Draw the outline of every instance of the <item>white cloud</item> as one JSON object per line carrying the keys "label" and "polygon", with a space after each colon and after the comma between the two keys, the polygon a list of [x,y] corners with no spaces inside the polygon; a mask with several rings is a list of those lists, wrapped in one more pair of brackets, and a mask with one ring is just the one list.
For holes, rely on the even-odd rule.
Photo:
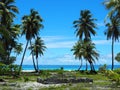
{"label": "white cloud", "polygon": [[60,42],[56,42],[46,43],[47,48],[72,48],[73,44],[74,46],[75,41],[62,41]]}
{"label": "white cloud", "polygon": [[97,25],[99,27],[105,27],[105,23],[103,22],[98,22]]}
{"label": "white cloud", "polygon": [[109,40],[110,41],[106,40],[93,40],[93,44],[94,42],[96,45],[100,45],[103,44],[101,45],[109,44],[112,42]]}

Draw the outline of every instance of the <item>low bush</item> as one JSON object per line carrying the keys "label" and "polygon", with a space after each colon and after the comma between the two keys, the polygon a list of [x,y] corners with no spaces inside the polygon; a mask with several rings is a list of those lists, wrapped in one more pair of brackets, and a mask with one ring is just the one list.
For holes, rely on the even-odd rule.
{"label": "low bush", "polygon": [[107,69],[107,65],[105,63],[104,65],[99,67],[98,71],[101,73],[104,73]]}

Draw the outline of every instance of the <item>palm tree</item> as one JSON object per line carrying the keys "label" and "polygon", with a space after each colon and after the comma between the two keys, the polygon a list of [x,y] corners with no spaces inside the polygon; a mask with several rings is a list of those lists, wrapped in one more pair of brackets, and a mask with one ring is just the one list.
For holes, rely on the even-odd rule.
{"label": "palm tree", "polygon": [[19,55],[22,51],[24,49],[22,47],[22,43],[20,43],[16,45],[14,49],[14,51],[16,54],[16,59],[18,54]]}
{"label": "palm tree", "polygon": [[112,49],[112,69],[111,67],[112,71],[114,67],[114,42],[119,39],[120,33],[120,22],[119,18],[115,17],[116,16],[111,16],[110,18],[110,22],[106,24],[107,30],[105,32],[106,37],[107,35],[107,40],[112,39],[112,46],[111,51]]}
{"label": "palm tree", "polygon": [[108,17],[109,17],[114,14],[115,15],[119,17],[120,17],[120,0],[107,0],[104,2],[103,3],[108,10],[109,8],[110,12],[108,13]]}
{"label": "palm tree", "polygon": [[[79,20],[75,20],[73,23],[74,24],[74,28],[76,28],[76,36],[79,37],[80,41],[81,40],[85,39],[83,40],[88,41],[91,39],[91,34],[95,36],[96,34],[95,30],[96,26],[97,25],[93,22],[97,19],[92,18],[92,15],[90,11],[88,10],[81,10],[80,15],[80,16]],[[86,62],[86,71],[87,69],[87,60]]]}
{"label": "palm tree", "polygon": [[[27,42],[26,45],[23,55],[20,66],[19,70],[19,74],[22,66],[22,65],[26,50],[28,46],[28,45],[30,41],[30,45],[31,43],[32,38],[36,38],[34,37],[38,36],[40,28],[41,28],[44,26],[41,24],[42,20],[37,11],[35,11],[32,9],[31,8],[30,15],[25,15],[22,19],[22,26],[23,32],[22,30],[22,35],[25,35],[26,37]],[[36,70],[35,63],[34,62],[34,58],[33,58],[33,62],[35,70]],[[32,56],[33,57],[33,53]]]}
{"label": "palm tree", "polygon": [[80,16],[79,20],[76,20],[72,23],[74,24],[74,28],[76,28],[76,36],[80,38],[78,39],[80,39],[82,40],[84,36],[85,41],[86,40],[92,39],[91,38],[91,34],[95,36],[96,34],[95,30],[94,29],[96,28],[96,24],[93,22],[97,19],[92,18],[92,15],[90,11],[88,10],[82,10],[80,14]]}
{"label": "palm tree", "polygon": [[40,56],[44,54],[43,52],[45,51],[46,47],[44,44],[43,40],[39,37],[36,38],[38,39],[36,39],[34,44],[31,44],[33,45],[28,48],[31,50],[31,54],[32,53],[36,56],[37,70],[38,71],[39,71],[38,62],[38,58],[39,54]]}
{"label": "palm tree", "polygon": [[82,65],[82,57],[84,52],[83,43],[82,41],[79,41],[76,43],[75,44],[71,50],[72,52],[73,50],[73,54],[75,57],[75,59],[77,59],[81,60],[81,64],[79,68],[78,67],[78,71],[81,69]]}
{"label": "palm tree", "polygon": [[7,33],[9,37],[9,41],[8,39],[5,35],[1,35],[0,39],[3,39],[1,40],[2,42],[4,47],[3,47],[6,53],[4,60],[9,60],[11,51],[13,47],[12,46],[14,41],[15,43],[15,36],[14,39],[12,35],[14,34],[11,32],[15,30],[11,29],[12,26],[13,28],[13,19],[16,15],[14,14],[18,13],[18,9],[14,4],[14,0],[0,0],[0,26],[5,27],[2,29],[2,33],[4,30],[4,33]]}
{"label": "palm tree", "polygon": [[[78,41],[75,45],[75,47],[74,45],[72,51],[74,51],[74,53],[73,53],[75,56],[75,58],[81,59],[81,62],[83,57],[86,61],[90,62],[89,63],[91,68],[91,71],[95,71],[93,63],[96,61],[94,60],[98,60],[99,55],[95,49],[95,44],[90,41],[90,40],[86,42],[85,40],[80,40],[82,41]],[[80,65],[80,68],[78,70],[82,67]],[[82,61],[81,64],[82,66]]]}
{"label": "palm tree", "polygon": [[86,42],[85,41],[84,48],[84,58],[89,62],[91,69],[91,71],[95,71],[94,67],[93,62],[95,63],[95,60],[98,60],[99,55],[96,50],[95,45],[95,44],[90,41]]}
{"label": "palm tree", "polygon": [[13,5],[15,1],[16,0],[0,0],[0,12],[1,16],[0,17],[2,26],[3,25],[9,25],[7,24],[12,22],[14,17],[16,16],[15,13],[18,13],[18,8],[14,5]]}

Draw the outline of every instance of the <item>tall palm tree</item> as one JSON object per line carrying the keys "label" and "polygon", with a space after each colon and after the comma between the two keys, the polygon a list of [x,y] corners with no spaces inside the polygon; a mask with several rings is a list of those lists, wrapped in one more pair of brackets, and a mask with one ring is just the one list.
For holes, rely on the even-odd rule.
{"label": "tall palm tree", "polygon": [[120,0],[105,0],[103,3],[108,10],[109,8],[110,12],[108,13],[108,17],[109,17],[114,14],[115,15],[119,17],[120,17]]}
{"label": "tall palm tree", "polygon": [[114,42],[119,39],[120,33],[120,19],[115,16],[111,16],[110,18],[110,22],[106,24],[107,30],[105,32],[106,37],[107,35],[107,40],[112,39],[112,49],[111,47],[112,53],[112,68],[111,68],[113,71],[114,67]]}
{"label": "tall palm tree", "polygon": [[[32,9],[30,11],[30,15],[27,15],[23,16],[22,21],[22,26],[23,32],[22,30],[22,35],[25,35],[26,37],[27,42],[26,45],[23,55],[20,66],[19,70],[19,74],[22,66],[22,65],[26,50],[28,46],[29,43],[29,41],[31,45],[31,41],[33,37],[34,39],[37,35],[38,37],[39,31],[43,26],[41,23],[42,21],[42,19],[38,13],[38,12]],[[34,68],[36,69],[34,61],[34,58],[33,60]],[[32,56],[33,58],[33,53]]]}
{"label": "tall palm tree", "polygon": [[76,36],[80,38],[78,39],[80,39],[82,40],[84,36],[85,41],[86,40],[92,39],[91,38],[91,34],[95,36],[96,34],[95,30],[94,29],[96,28],[96,24],[93,22],[97,19],[92,18],[92,15],[90,11],[88,10],[83,10],[80,12],[80,16],[79,20],[76,20],[72,23],[74,24],[74,28],[76,28]]}
{"label": "tall palm tree", "polygon": [[39,37],[36,38],[38,39],[36,39],[34,44],[31,44],[33,45],[28,48],[31,50],[31,54],[32,53],[36,56],[37,70],[38,71],[39,71],[38,62],[38,58],[39,54],[40,56],[44,54],[43,52],[45,51],[46,47],[44,44],[43,40]]}
{"label": "tall palm tree", "polygon": [[73,50],[73,54],[75,57],[75,59],[77,59],[81,60],[81,64],[79,68],[78,67],[78,71],[81,69],[82,65],[82,59],[84,51],[83,44],[83,42],[81,41],[79,41],[76,43],[75,44],[71,50],[72,52]]}
{"label": "tall palm tree", "polygon": [[[79,20],[76,20],[72,23],[74,24],[74,28],[76,28],[76,36],[79,37],[80,41],[81,40],[89,41],[91,38],[91,34],[95,36],[96,34],[96,30],[95,32],[96,26],[97,25],[93,22],[97,20],[96,19],[91,17],[93,16],[92,15],[90,11],[88,10],[81,10],[80,15],[80,16]],[[87,69],[87,60],[86,62],[86,71]]]}

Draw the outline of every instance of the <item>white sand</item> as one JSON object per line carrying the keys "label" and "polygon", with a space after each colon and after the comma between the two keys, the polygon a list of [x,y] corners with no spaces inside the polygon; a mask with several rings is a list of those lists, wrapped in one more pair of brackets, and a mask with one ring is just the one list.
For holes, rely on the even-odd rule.
{"label": "white sand", "polygon": [[22,88],[24,90],[25,89],[32,88],[37,89],[47,87],[53,86],[56,87],[57,86],[61,86],[61,84],[43,84],[35,82],[25,82],[21,83],[16,84],[21,87],[19,88]]}
{"label": "white sand", "polygon": [[36,70],[22,70],[22,72],[34,72]]}

